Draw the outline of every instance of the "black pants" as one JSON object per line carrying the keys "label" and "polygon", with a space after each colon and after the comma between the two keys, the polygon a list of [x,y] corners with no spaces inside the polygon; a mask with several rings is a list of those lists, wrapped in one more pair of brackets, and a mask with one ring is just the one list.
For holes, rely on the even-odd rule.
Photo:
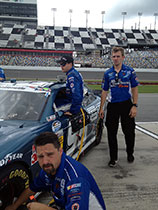
{"label": "black pants", "polygon": [[120,118],[122,130],[124,134],[125,138],[126,145],[126,149],[127,155],[129,155],[133,154],[134,150],[135,138],[135,120],[134,118],[130,118],[129,113],[132,106],[132,104],[131,100],[127,100],[127,101],[116,103],[108,103],[107,108],[106,120],[105,124],[107,128],[108,141],[109,147],[110,156],[111,160],[117,160],[118,158],[118,150],[117,135],[119,123],[119,120]]}

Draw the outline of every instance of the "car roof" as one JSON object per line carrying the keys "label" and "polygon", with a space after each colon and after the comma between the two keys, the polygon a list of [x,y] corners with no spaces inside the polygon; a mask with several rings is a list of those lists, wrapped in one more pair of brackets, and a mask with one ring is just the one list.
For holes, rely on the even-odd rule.
{"label": "car roof", "polygon": [[60,84],[58,82],[54,82],[40,81],[15,81],[13,82],[7,81],[3,82],[0,82],[0,90],[9,90],[16,91],[33,92],[45,92],[49,91],[49,87],[50,88],[56,84]]}

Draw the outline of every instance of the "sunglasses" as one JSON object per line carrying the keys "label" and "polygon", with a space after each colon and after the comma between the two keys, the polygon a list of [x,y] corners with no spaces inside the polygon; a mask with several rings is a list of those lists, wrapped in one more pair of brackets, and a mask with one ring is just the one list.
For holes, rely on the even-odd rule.
{"label": "sunglasses", "polygon": [[68,63],[61,63],[60,66],[64,66],[63,67]]}

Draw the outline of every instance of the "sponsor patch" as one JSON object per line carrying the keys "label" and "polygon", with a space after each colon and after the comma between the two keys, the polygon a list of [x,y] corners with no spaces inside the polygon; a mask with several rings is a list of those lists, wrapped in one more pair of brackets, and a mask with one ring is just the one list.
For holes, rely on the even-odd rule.
{"label": "sponsor patch", "polygon": [[52,130],[53,132],[57,132],[61,127],[61,122],[57,120],[53,122],[52,125]]}
{"label": "sponsor patch", "polygon": [[79,210],[79,204],[77,203],[75,203],[73,204],[71,209],[74,210]]}
{"label": "sponsor patch", "polygon": [[4,157],[4,158],[0,160],[0,166],[6,165],[13,160],[20,159],[24,158],[23,157],[23,153],[10,153],[8,154]]}
{"label": "sponsor patch", "polygon": [[77,184],[73,184],[67,187],[67,190],[70,190],[74,188],[81,187],[81,183],[75,183]]}
{"label": "sponsor patch", "polygon": [[81,200],[81,196],[72,196],[74,197],[70,198],[71,202],[75,202]]}
{"label": "sponsor patch", "polygon": [[71,81],[69,82],[74,81],[74,77],[69,77],[68,80]]}
{"label": "sponsor patch", "polygon": [[31,162],[31,166],[35,164],[37,161],[37,154],[35,149],[35,145],[32,145],[32,149]]}
{"label": "sponsor patch", "polygon": [[70,86],[72,89],[74,87],[74,83],[71,83]]}
{"label": "sponsor patch", "polygon": [[47,117],[46,118],[46,119],[48,122],[52,121],[56,119],[56,116],[55,115],[51,115]]}

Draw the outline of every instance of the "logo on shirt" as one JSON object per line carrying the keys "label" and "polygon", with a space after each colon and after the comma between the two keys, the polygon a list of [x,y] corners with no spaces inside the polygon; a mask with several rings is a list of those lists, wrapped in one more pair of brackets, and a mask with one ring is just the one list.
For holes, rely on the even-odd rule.
{"label": "logo on shirt", "polygon": [[71,185],[67,187],[67,190],[70,190],[74,188],[81,187],[81,183],[78,183]]}
{"label": "logo on shirt", "polygon": [[79,204],[77,203],[75,203],[73,204],[71,209],[74,210],[79,210]]}
{"label": "logo on shirt", "polygon": [[74,83],[70,83],[70,87],[73,88],[74,87]]}
{"label": "logo on shirt", "polygon": [[65,180],[63,178],[60,183],[61,190],[61,194],[64,195],[65,184]]}

